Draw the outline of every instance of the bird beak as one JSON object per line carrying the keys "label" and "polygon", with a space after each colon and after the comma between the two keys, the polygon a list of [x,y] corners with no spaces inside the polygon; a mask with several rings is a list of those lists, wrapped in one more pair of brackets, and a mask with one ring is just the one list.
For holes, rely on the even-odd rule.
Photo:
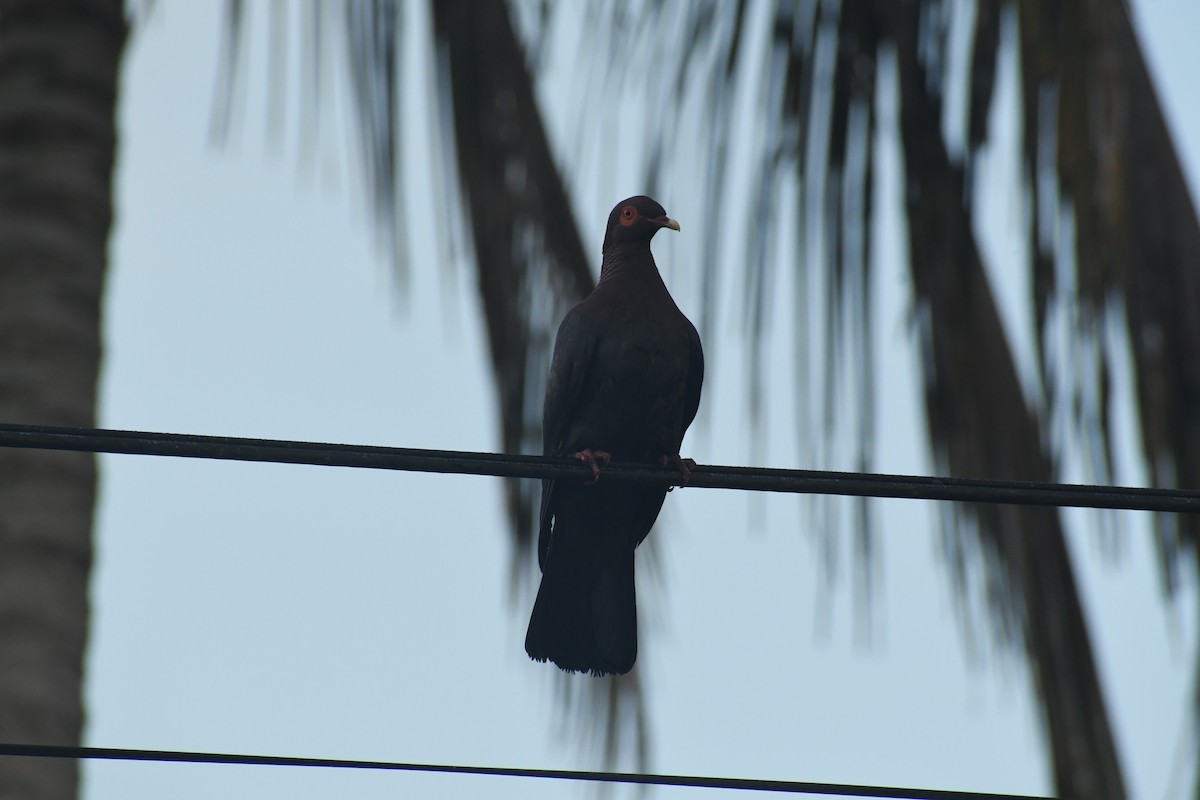
{"label": "bird beak", "polygon": [[665,216],[653,218],[650,220],[658,226],[671,229],[677,232],[681,230],[679,223],[675,220]]}

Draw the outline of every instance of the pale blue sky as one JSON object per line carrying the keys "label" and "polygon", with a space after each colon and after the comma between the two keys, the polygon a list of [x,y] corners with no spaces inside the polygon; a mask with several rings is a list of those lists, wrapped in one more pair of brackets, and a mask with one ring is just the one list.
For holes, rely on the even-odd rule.
{"label": "pale blue sky", "polygon": [[[553,668],[528,661],[522,648],[531,590],[510,603],[507,543],[499,479],[106,455],[103,466],[87,694],[90,745],[586,769],[600,767],[598,752],[579,735],[591,721],[564,722]],[[314,166],[298,167],[294,106],[279,150],[264,137],[265,25],[255,24],[242,125],[226,150],[213,149],[206,138],[219,52],[218,4],[164,0],[130,47],[122,84],[116,227],[106,308],[101,423],[107,427],[469,450],[498,448],[491,380],[471,272],[461,262],[435,271],[434,202],[411,202],[403,231],[415,263],[404,304],[387,263],[373,249],[359,182],[346,155],[344,103],[327,128]],[[846,543],[836,586],[822,584],[811,515],[793,498],[686,489],[672,494],[658,530],[663,581],[641,583],[642,652],[637,663],[648,689],[653,771],[1030,793],[1049,793],[1049,776],[1024,666],[1009,658],[968,659],[940,555],[932,503],[879,500],[882,579],[871,646],[857,634]],[[1133,797],[1175,796],[1189,786],[1196,766],[1181,750],[1196,642],[1194,587],[1165,615],[1144,520],[1127,513],[1122,567],[1110,567],[1082,515],[1072,537]],[[91,763],[85,767],[85,797],[582,797],[589,789],[559,782],[250,767]],[[881,369],[879,470],[927,474],[914,348],[905,319],[906,278],[901,264],[880,255],[876,326]],[[1200,172],[1200,115],[1193,102],[1198,3],[1144,0],[1135,6],[1194,187]],[[748,463],[742,331],[728,312],[719,320],[701,413],[684,451],[702,463]],[[687,175],[667,184],[657,198],[683,223],[682,235],[657,237],[655,251],[680,304],[693,318],[698,310],[693,265],[705,223]],[[605,215],[614,200],[641,190],[629,172],[578,175],[574,200],[588,252],[597,255]],[[769,424],[784,433],[761,456],[773,465],[837,468],[796,451],[788,380],[773,380]],[[427,122],[417,113],[409,130],[408,175],[415,199],[436,180]],[[570,69],[557,69],[541,93],[560,153],[568,151]],[[1017,202],[1000,199],[987,235],[993,249],[1021,239]],[[790,365],[788,286],[777,292],[770,357]],[[417,109],[433,106],[417,76],[428,53],[409,47],[411,96]],[[1001,279],[997,288],[1009,316],[1027,313],[1018,285]],[[895,164],[881,168],[885,204],[896,199]],[[879,251],[896,253],[896,225],[883,223]],[[730,796],[701,790],[660,790],[657,798]],[[422,25],[424,4],[412,3],[409,32]],[[736,297],[738,276],[728,269],[725,296]],[[1012,173],[998,153],[996,181]]]}

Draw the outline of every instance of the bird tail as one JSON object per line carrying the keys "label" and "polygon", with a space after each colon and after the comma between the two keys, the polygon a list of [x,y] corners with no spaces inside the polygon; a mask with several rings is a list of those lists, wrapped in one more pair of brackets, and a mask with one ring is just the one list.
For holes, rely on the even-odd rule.
{"label": "bird tail", "polygon": [[525,644],[528,655],[535,660],[552,662],[564,670],[591,673],[595,675],[624,674],[632,669],[637,653],[637,629],[633,547],[603,536],[569,536],[555,529],[553,547],[546,560],[541,583],[531,616]]}

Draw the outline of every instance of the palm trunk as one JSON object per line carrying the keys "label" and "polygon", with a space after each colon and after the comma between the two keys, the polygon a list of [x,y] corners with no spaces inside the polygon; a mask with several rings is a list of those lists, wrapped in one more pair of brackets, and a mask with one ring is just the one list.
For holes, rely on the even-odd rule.
{"label": "palm trunk", "polygon": [[[93,426],[100,350],[100,305],[112,213],[111,188],[115,146],[114,115],[119,62],[127,30],[120,0],[66,3],[37,0],[0,0],[0,421]],[[96,488],[95,458],[90,454],[0,449],[0,742],[79,744],[83,722],[81,687],[87,628],[92,515]],[[70,760],[6,759],[0,765],[0,797],[65,799],[76,795],[79,766]]]}

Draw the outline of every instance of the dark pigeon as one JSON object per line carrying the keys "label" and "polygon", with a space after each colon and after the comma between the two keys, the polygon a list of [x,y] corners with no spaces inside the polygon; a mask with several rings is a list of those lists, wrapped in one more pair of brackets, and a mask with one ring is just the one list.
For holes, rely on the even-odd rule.
{"label": "dark pigeon", "polygon": [[651,197],[639,196],[622,201],[609,214],[599,283],[590,295],[568,313],[559,328],[545,398],[543,427],[544,455],[578,458],[593,469],[593,480],[543,480],[539,538],[539,562],[543,575],[527,632],[526,649],[531,659],[555,662],[561,669],[603,675],[628,673],[638,652],[633,551],[646,537],[660,512],[668,488],[662,485],[602,479],[602,467],[610,462],[676,464],[686,480],[694,463],[678,456],[684,433],[697,413],[703,376],[703,353],[696,329],[677,307],[663,282],[650,251],[650,241],[661,228],[680,228]]}

